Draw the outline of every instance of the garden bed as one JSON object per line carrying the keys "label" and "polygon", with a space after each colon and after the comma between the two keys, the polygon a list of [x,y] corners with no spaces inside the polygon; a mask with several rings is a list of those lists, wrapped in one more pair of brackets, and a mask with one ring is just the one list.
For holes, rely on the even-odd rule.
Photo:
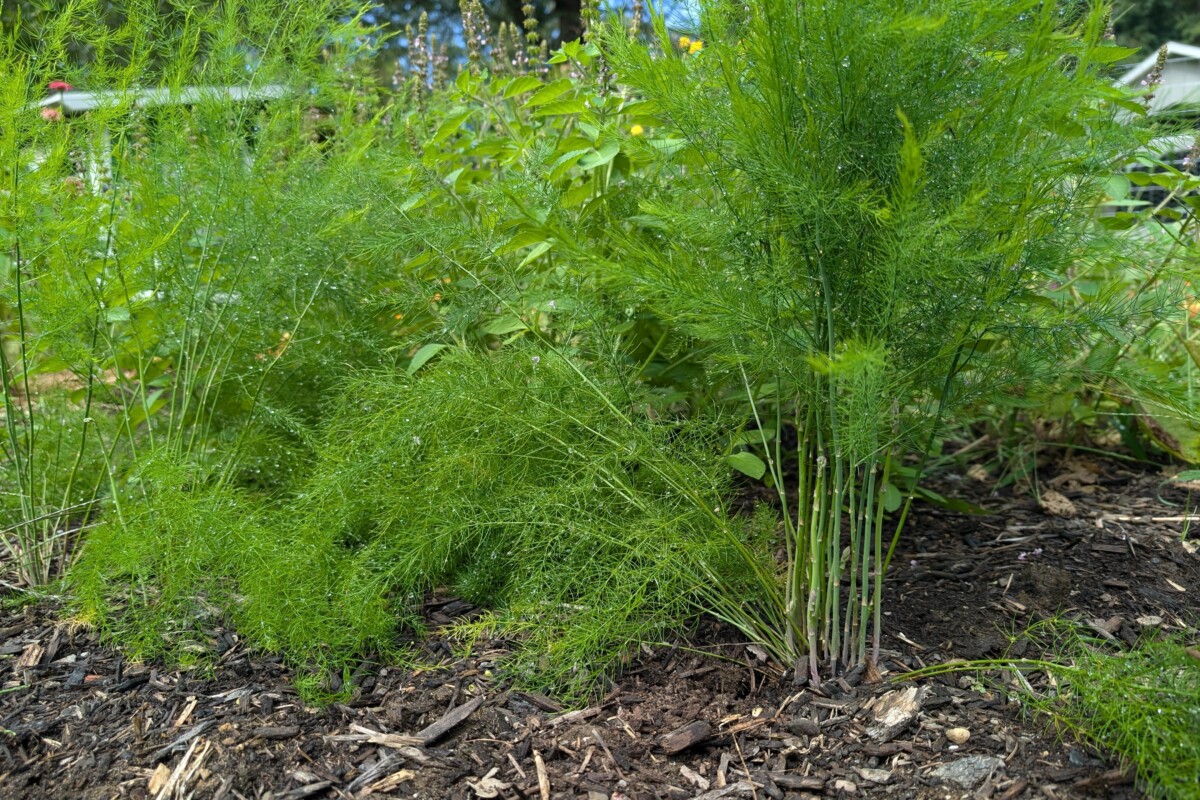
{"label": "garden bed", "polygon": [[[272,798],[388,796],[431,798],[514,797],[646,798],[827,796],[1040,798],[1139,796],[1128,772],[1025,715],[993,685],[1002,673],[959,673],[907,684],[893,681],[904,671],[953,659],[998,658],[1011,647],[1008,634],[1055,614],[1092,622],[1100,635],[1130,643],[1194,624],[1200,559],[1180,542],[1184,490],[1120,464],[1074,460],[1061,465],[1041,486],[1058,492],[1075,506],[1050,515],[1030,496],[990,495],[989,484],[964,477],[945,489],[989,508],[989,516],[968,516],[925,507],[912,519],[891,574],[882,682],[873,683],[859,670],[817,689],[798,685],[716,624],[703,624],[689,643],[648,647],[608,691],[585,709],[564,710],[551,698],[515,688],[493,670],[508,648],[497,640],[464,657],[437,635],[422,644],[426,667],[363,664],[354,676],[353,699],[320,710],[304,707],[293,686],[293,673],[274,658],[243,649],[233,631],[214,631],[219,657],[212,675],[159,664],[130,664],[52,606],[9,608],[0,622],[0,721],[0,798],[221,797]],[[432,597],[424,610],[433,628],[473,609],[451,597]],[[900,721],[889,730],[876,719],[887,705]]]}

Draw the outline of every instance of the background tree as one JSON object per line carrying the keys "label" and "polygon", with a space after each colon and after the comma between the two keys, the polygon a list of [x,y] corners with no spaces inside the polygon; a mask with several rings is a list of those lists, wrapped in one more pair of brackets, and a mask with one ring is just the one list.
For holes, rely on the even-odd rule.
{"label": "background tree", "polygon": [[1200,42],[1200,0],[1117,0],[1113,7],[1114,29],[1121,45],[1140,48],[1144,51],[1155,49],[1167,41],[1177,41],[1190,44]]}

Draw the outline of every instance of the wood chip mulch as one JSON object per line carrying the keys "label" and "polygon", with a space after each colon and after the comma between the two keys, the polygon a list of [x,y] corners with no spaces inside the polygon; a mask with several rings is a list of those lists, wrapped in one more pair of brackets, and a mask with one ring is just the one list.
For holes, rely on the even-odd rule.
{"label": "wood chip mulch", "polygon": [[[877,677],[857,670],[817,687],[800,686],[719,625],[704,622],[686,644],[647,647],[605,695],[584,709],[563,709],[553,698],[513,687],[498,669],[505,645],[459,658],[436,636],[425,644],[428,666],[419,669],[364,663],[353,677],[352,699],[320,710],[304,706],[293,687],[294,673],[275,658],[243,648],[234,632],[218,633],[216,668],[206,673],[158,664],[131,664],[49,604],[0,611],[0,798],[298,799],[303,798],[585,798],[591,800],[860,797],[1013,799],[1141,796],[1125,769],[1029,718],[1001,690],[1006,676],[951,675],[915,683],[894,680],[905,671],[944,660],[1001,656],[1010,645],[1004,634],[1056,613],[1079,619],[1115,641],[1133,641],[1150,631],[1184,631],[1197,620],[1200,556],[1180,539],[1185,491],[1110,462],[1058,464],[1047,488],[1071,503],[1071,513],[1052,513],[1034,497],[992,492],[986,482],[963,476],[953,491],[989,508],[989,516],[962,515],[926,508],[916,515],[897,555],[889,588],[890,628]],[[452,597],[434,597],[426,605],[431,625],[473,611]]]}

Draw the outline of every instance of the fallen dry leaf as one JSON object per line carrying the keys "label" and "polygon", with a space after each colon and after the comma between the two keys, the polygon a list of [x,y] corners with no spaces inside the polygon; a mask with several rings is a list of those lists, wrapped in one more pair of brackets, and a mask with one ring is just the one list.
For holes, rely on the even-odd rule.
{"label": "fallen dry leaf", "polygon": [[860,768],[856,767],[855,772],[862,778],[870,783],[882,785],[889,783],[893,777],[893,773],[887,770],[872,768]]}
{"label": "fallen dry leaf", "polygon": [[981,483],[985,483],[990,480],[990,476],[986,468],[980,464],[974,463],[969,466],[966,473],[968,478]]}
{"label": "fallen dry leaf", "polygon": [[879,697],[874,708],[876,724],[867,728],[867,735],[880,744],[890,741],[914,720],[920,710],[923,691],[917,687],[910,687],[891,691]]}
{"label": "fallen dry leaf", "polygon": [[1073,517],[1078,513],[1074,503],[1059,492],[1052,490],[1047,490],[1041,494],[1039,504],[1043,511],[1049,515],[1061,517]]}
{"label": "fallen dry leaf", "polygon": [[397,787],[401,784],[410,780],[416,777],[416,773],[413,770],[401,769],[374,783],[366,787],[360,792],[359,796],[368,796],[376,792],[389,792]]}
{"label": "fallen dry leaf", "polygon": [[172,770],[166,764],[160,763],[149,778],[148,787],[148,792],[152,795],[157,795],[165,786],[169,780],[172,774]]}
{"label": "fallen dry leaf", "polygon": [[15,670],[27,669],[36,666],[40,661],[44,653],[44,649],[38,642],[33,642],[26,646],[22,652],[15,665]]}
{"label": "fallen dry leaf", "polygon": [[481,778],[474,781],[468,780],[467,785],[478,797],[485,798],[494,798],[499,796],[501,792],[510,788],[510,784],[499,780],[494,777],[500,770],[494,767]]}
{"label": "fallen dry leaf", "polygon": [[707,791],[710,787],[710,782],[700,774],[685,765],[681,765],[680,772],[685,780],[696,787],[701,791]]}

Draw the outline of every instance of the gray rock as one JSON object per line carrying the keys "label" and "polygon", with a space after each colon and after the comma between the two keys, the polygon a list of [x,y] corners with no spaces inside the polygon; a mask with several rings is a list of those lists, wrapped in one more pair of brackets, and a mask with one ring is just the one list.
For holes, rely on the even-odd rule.
{"label": "gray rock", "polygon": [[930,776],[941,781],[955,784],[965,789],[971,789],[983,782],[995,771],[1002,771],[1005,766],[1003,759],[993,756],[972,755],[964,757],[942,765],[932,771]]}

